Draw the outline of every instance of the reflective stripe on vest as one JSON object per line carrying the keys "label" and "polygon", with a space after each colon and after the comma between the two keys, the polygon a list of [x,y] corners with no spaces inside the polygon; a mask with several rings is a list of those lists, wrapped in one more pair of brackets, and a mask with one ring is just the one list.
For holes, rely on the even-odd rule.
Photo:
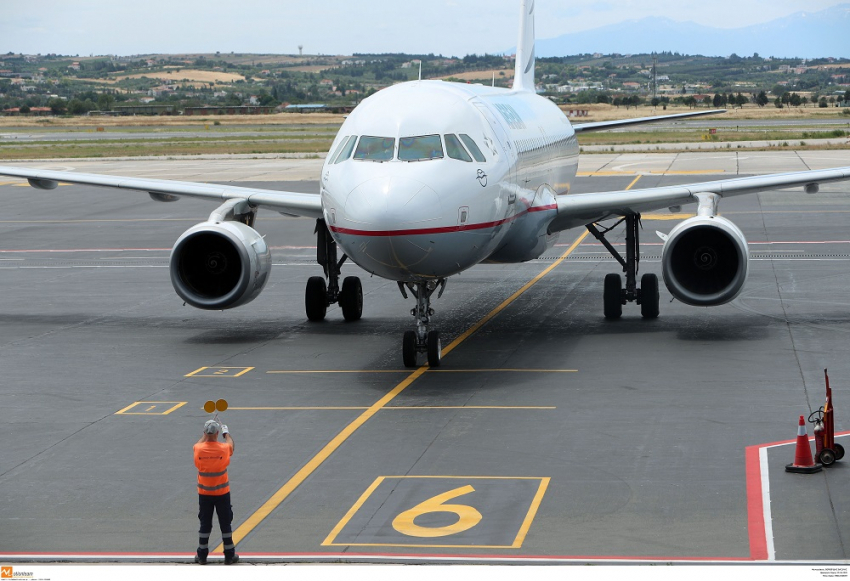
{"label": "reflective stripe on vest", "polygon": [[198,469],[198,477],[197,481],[198,493],[202,495],[224,495],[230,491],[227,469],[232,451],[231,445],[214,442],[197,443],[194,448],[195,456],[195,464]]}

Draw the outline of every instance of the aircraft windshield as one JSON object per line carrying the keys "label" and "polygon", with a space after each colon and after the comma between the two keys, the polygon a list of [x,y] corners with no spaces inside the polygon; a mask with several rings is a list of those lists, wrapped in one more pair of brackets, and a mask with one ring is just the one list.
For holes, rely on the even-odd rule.
{"label": "aircraft windshield", "polygon": [[439,135],[427,135],[429,136],[404,137],[399,140],[399,147],[398,158],[402,161],[419,161],[443,158],[443,151],[441,141]]}
{"label": "aircraft windshield", "polygon": [[388,161],[393,158],[395,142],[395,138],[383,137],[362,136],[360,139],[354,154],[354,159],[359,160],[382,161]]}
{"label": "aircraft windshield", "polygon": [[472,159],[463,147],[455,134],[446,134],[445,136],[446,148],[448,156],[453,159],[468,162],[472,162]]}
{"label": "aircraft windshield", "polygon": [[339,153],[336,157],[333,162],[335,164],[341,163],[341,162],[346,160],[350,157],[356,141],[356,136],[350,136],[344,144],[339,148]]}
{"label": "aircraft windshield", "polygon": [[485,162],[486,160],[484,156],[473,139],[469,135],[465,134],[460,134],[460,137],[469,150],[476,162]]}

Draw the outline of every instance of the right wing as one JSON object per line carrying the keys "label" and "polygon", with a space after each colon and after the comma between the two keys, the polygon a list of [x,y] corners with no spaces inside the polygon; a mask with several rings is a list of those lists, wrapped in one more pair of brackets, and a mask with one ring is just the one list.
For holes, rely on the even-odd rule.
{"label": "right wing", "polygon": [[24,178],[35,188],[48,190],[56,188],[59,182],[105,187],[147,192],[157,201],[175,201],[181,197],[188,197],[209,200],[220,204],[231,199],[244,199],[252,206],[264,207],[284,214],[314,218],[322,218],[322,210],[320,195],[224,185],[144,178],[135,178],[94,174],[0,166],[0,175]]}
{"label": "right wing", "polygon": [[605,130],[624,126],[658,122],[667,120],[682,119],[714,114],[725,113],[725,109],[716,110],[699,111],[669,115],[636,118],[608,121],[595,122],[571,125],[576,133]]}
{"label": "right wing", "polygon": [[631,190],[562,195],[557,198],[557,214],[548,228],[551,233],[596,222],[607,218],[650,211],[697,202],[696,194],[711,193],[726,197],[786,188],[804,186],[807,192],[816,193],[819,184],[836,181],[850,180],[850,167],[746,177],[680,185]]}

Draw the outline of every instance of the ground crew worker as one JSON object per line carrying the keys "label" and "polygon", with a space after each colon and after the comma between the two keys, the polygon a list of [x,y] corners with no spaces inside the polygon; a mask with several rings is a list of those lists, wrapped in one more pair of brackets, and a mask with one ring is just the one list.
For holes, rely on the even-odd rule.
{"label": "ground crew worker", "polygon": [[[211,418],[205,423],[202,437],[194,446],[194,461],[198,471],[199,515],[200,524],[199,535],[199,544],[194,561],[202,565],[206,564],[209,551],[208,543],[212,528],[213,511],[217,513],[224,549],[224,564],[228,565],[238,562],[239,558],[236,554],[232,536],[231,523],[233,518],[227,469],[235,447],[227,426]],[[224,442],[218,442],[219,433],[223,436]]]}

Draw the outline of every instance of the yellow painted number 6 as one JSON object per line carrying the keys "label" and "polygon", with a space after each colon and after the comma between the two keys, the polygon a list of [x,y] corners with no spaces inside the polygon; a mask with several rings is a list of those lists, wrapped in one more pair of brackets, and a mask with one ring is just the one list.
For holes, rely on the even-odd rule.
{"label": "yellow painted number 6", "polygon": [[[393,528],[404,535],[423,538],[431,538],[447,536],[467,531],[477,525],[482,518],[481,513],[471,506],[458,504],[443,504],[455,498],[474,492],[474,488],[470,484],[433,497],[398,515],[392,522]],[[414,524],[414,520],[419,516],[436,512],[444,512],[455,513],[458,517],[458,521],[451,525],[440,527],[425,527]]]}

